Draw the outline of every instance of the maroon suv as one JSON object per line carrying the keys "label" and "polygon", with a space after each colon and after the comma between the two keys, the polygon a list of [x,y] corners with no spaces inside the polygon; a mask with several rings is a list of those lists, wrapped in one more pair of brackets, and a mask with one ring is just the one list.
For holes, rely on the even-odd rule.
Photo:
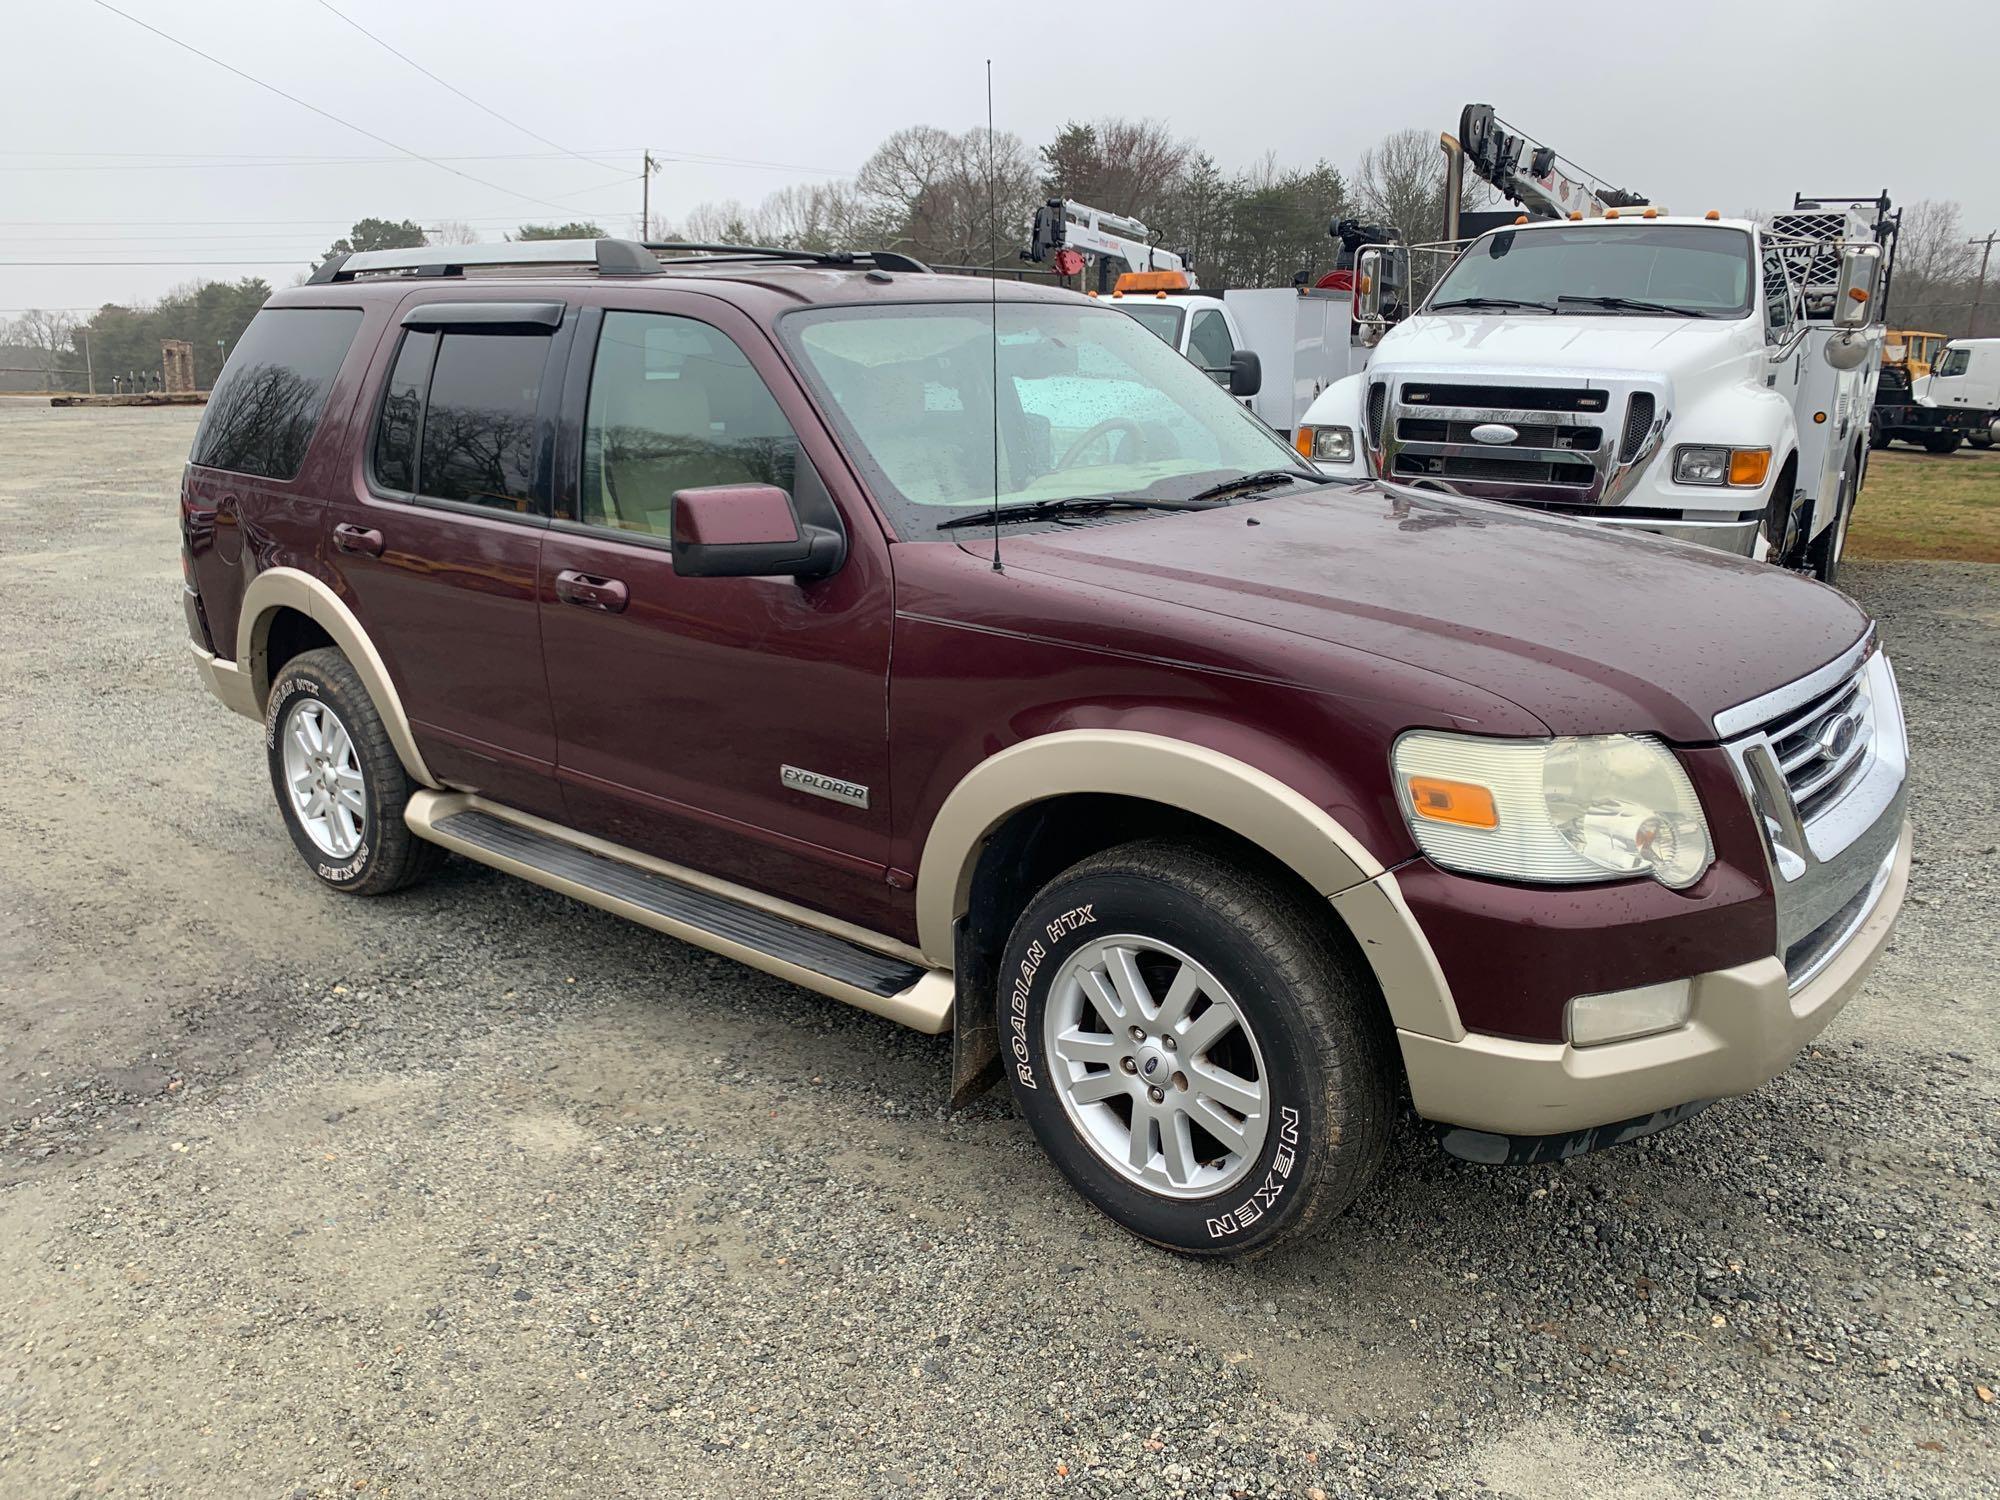
{"label": "maroon suv", "polygon": [[1834,590],[1727,556],[1431,492],[1327,482],[1213,381],[1124,315],[1061,291],[932,275],[904,257],[653,248],[610,241],[357,254],[272,299],[236,347],[205,415],[182,489],[187,619],[202,677],[226,705],[263,721],[276,800],[306,865],[336,889],[373,896],[409,884],[447,848],[926,1032],[952,1031],[955,1099],[1004,1074],[1043,1145],[1082,1194],[1139,1235],[1190,1253],[1260,1249],[1333,1216],[1376,1169],[1403,1089],[1449,1150],[1479,1162],[1549,1160],[1642,1134],[1772,1077],[1854,992],[1890,933],[1908,880],[1904,731],[1894,678],[1864,613]]}

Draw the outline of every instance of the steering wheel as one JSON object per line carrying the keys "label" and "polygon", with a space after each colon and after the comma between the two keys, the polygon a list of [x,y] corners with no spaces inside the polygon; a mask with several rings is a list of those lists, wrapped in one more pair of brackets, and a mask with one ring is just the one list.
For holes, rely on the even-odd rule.
{"label": "steering wheel", "polygon": [[1144,429],[1135,419],[1120,416],[1106,419],[1094,425],[1069,446],[1055,466],[1057,472],[1070,468],[1081,453],[1099,438],[1116,431],[1126,431],[1142,446],[1146,440]]}

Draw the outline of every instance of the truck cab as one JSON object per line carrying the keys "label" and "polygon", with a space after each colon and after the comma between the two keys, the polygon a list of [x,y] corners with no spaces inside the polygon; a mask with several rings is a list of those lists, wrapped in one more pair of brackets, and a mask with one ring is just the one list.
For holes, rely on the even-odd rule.
{"label": "truck cab", "polygon": [[1370,307],[1369,282],[1397,284],[1388,246],[1369,252],[1358,307],[1384,331],[1364,373],[1340,381],[1312,404],[1297,443],[1330,475],[1377,477],[1450,493],[1505,501],[1616,528],[1658,533],[1833,576],[1862,470],[1881,331],[1869,315],[1881,255],[1852,214],[1782,214],[1773,229],[1750,220],[1675,216],[1651,209],[1505,226],[1468,242],[1413,314],[1388,328]]}
{"label": "truck cab", "polygon": [[2000,338],[1952,339],[1937,355],[1929,374],[1914,379],[1910,387],[1915,401],[1970,424],[1963,434],[1966,441],[1976,447],[1989,448],[2000,434]]}

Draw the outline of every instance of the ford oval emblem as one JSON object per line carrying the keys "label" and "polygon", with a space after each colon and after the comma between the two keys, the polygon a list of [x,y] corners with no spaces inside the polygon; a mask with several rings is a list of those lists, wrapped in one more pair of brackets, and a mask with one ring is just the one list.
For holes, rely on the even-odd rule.
{"label": "ford oval emblem", "polygon": [[1482,423],[1471,428],[1471,438],[1480,443],[1490,445],[1500,445],[1511,444],[1517,441],[1519,435],[1515,428],[1501,423]]}

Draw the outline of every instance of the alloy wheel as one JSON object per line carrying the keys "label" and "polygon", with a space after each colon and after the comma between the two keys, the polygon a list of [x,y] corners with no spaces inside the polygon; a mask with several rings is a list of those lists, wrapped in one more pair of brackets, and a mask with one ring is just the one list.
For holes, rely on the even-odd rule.
{"label": "alloy wheel", "polygon": [[346,726],[325,702],[310,697],[298,699],[287,716],[282,734],[284,777],[294,815],[316,848],[332,859],[347,859],[361,846],[366,827],[366,783],[355,746]]}
{"label": "alloy wheel", "polygon": [[1053,979],[1045,1015],[1045,1044],[1055,1090],[1080,1137],[1107,1166],[1153,1193],[1179,1198],[1202,1197],[1225,1190],[1244,1176],[1262,1153],[1271,1111],[1268,1075],[1249,1021],[1227,988],[1192,957],[1157,938],[1128,934],[1103,937],[1071,953]]}

